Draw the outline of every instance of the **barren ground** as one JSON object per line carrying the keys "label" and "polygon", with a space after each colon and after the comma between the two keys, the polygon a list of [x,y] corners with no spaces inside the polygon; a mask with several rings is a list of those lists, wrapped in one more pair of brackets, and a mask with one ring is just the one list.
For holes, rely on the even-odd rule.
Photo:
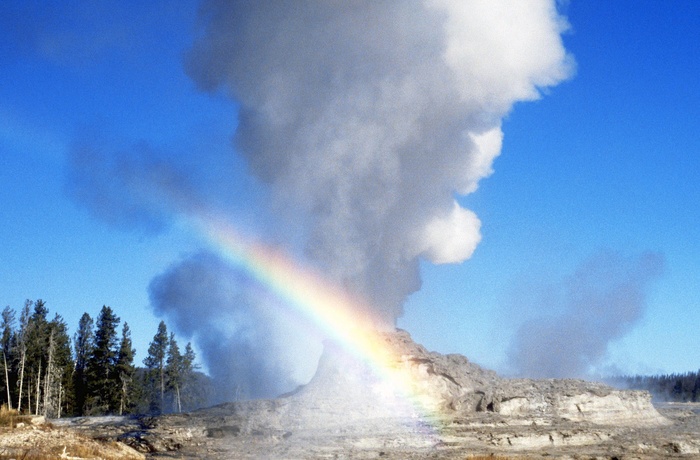
{"label": "barren ground", "polygon": [[[0,430],[0,458],[130,459],[163,458],[198,459],[270,458],[299,459],[341,458],[352,459],[466,459],[474,455],[493,455],[516,459],[639,459],[700,458],[700,403],[659,405],[658,409],[671,423],[662,427],[622,427],[563,421],[551,424],[514,420],[490,413],[443,420],[437,429],[408,422],[402,426],[394,420],[373,420],[364,424],[352,424],[323,428],[300,428],[285,432],[274,421],[276,409],[271,402],[257,402],[242,405],[228,404],[193,413],[158,417],[99,417],[53,420],[46,424],[28,425]],[[260,417],[258,429],[251,427],[245,419],[251,410],[267,413],[269,426],[264,427]]]}
{"label": "barren ground", "polygon": [[466,459],[492,455],[500,459],[582,459],[615,460],[700,459],[700,404],[665,404],[653,406],[647,392],[617,390],[603,384],[574,380],[507,380],[468,361],[464,356],[432,353],[412,341],[407,333],[399,331],[381,335],[382,348],[389,350],[388,368],[404,382],[410,382],[411,404],[387,390],[383,380],[331,350],[325,351],[313,380],[292,394],[276,399],[229,403],[189,413],[149,417],[97,417],[54,420],[0,431],[0,458],[72,458],[133,459],[140,458],[218,459]]}

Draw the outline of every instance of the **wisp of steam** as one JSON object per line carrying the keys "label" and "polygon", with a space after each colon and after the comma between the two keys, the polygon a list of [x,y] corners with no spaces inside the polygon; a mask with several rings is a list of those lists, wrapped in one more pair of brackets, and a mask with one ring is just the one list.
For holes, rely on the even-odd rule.
{"label": "wisp of steam", "polygon": [[[509,357],[512,370],[520,375],[535,378],[590,377],[590,372],[596,367],[601,365],[607,353],[609,343],[622,337],[643,315],[647,293],[651,284],[662,274],[664,259],[659,253],[646,252],[636,257],[625,256],[614,251],[601,251],[588,259],[570,276],[543,289],[536,287],[529,287],[538,303],[533,309],[540,315],[523,323],[515,335],[511,344]],[[519,310],[529,308],[522,299],[510,307]]]}

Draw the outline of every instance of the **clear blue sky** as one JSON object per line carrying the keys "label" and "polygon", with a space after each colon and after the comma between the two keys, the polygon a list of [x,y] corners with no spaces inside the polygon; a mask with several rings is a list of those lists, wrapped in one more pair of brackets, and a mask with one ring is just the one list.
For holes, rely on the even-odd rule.
{"label": "clear blue sky", "polygon": [[[431,350],[461,353],[488,367],[505,370],[509,344],[520,324],[535,317],[548,322],[546,308],[518,307],[523,291],[535,292],[568,279],[581,264],[600,251],[614,251],[633,257],[648,250],[664,257],[664,272],[648,284],[643,315],[626,334],[609,342],[606,357],[596,365],[631,372],[681,372],[699,369],[700,322],[700,3],[694,0],[621,2],[573,0],[562,8],[572,27],[563,42],[576,61],[576,75],[548,91],[540,101],[518,103],[503,123],[504,143],[491,176],[481,182],[477,192],[460,200],[481,218],[483,239],[471,259],[458,266],[422,265],[423,288],[409,298],[399,324]],[[231,154],[237,107],[221,96],[200,93],[183,70],[182,57],[193,41],[196,2],[52,2],[5,1],[0,8],[0,306],[21,307],[25,299],[44,298],[50,311],[62,314],[73,332],[83,311],[95,316],[103,304],[112,306],[131,327],[140,362],[159,321],[149,305],[148,283],[184,254],[196,251],[201,242],[171,224],[150,228],[100,220],[73,196],[67,155],[77,139],[89,131],[117,146],[143,141],[186,161]],[[253,221],[266,192],[248,176],[243,161],[234,157],[229,193],[231,207]],[[267,218],[262,210],[260,220],[251,225],[264,227]]]}

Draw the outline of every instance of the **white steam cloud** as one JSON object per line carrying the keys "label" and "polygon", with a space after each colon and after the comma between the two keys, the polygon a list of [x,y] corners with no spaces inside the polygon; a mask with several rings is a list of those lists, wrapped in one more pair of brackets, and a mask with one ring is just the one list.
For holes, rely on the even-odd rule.
{"label": "white steam cloud", "polygon": [[473,193],[481,179],[490,174],[493,160],[500,152],[502,135],[500,124],[515,102],[539,98],[539,88],[555,85],[570,74],[572,65],[559,37],[566,25],[552,0],[508,1],[487,0],[367,1],[284,1],[208,1],[201,7],[202,32],[187,58],[187,71],[204,90],[215,91],[222,88],[241,105],[235,146],[248,160],[254,173],[269,184],[282,206],[303,210],[310,220],[308,253],[334,280],[367,297],[392,325],[400,313],[406,296],[420,287],[419,258],[436,263],[458,263],[470,257],[480,240],[480,222],[474,213],[459,206],[453,195]]}
{"label": "white steam cloud", "polygon": [[[456,197],[474,192],[483,178],[489,175],[502,143],[501,121],[516,102],[538,99],[541,89],[555,85],[571,74],[573,65],[560,40],[567,23],[556,11],[556,0],[335,0],[313,1],[281,0],[212,0],[201,3],[199,36],[186,57],[185,70],[204,91],[223,92],[239,104],[235,147],[257,177],[268,186],[279,214],[293,217],[293,229],[304,228],[302,237],[309,259],[335,282],[369,300],[388,327],[393,326],[407,296],[420,288],[419,260],[437,263],[459,263],[470,257],[481,239],[479,217],[461,206]],[[216,380],[226,385],[222,399],[241,388],[245,396],[271,396],[303,379],[292,371],[299,363],[294,354],[304,350],[303,331],[289,327],[267,300],[251,293],[246,281],[216,256],[199,254],[178,263],[154,280],[149,289],[155,313],[169,318],[178,332],[194,339]],[[168,223],[174,214],[194,212],[198,209],[220,209],[232,190],[218,172],[236,163],[204,151],[182,157],[141,144],[130,150],[99,148],[89,141],[77,143],[72,155],[71,193],[101,217],[118,225],[146,224],[148,230]],[[239,217],[240,203],[231,203],[227,213]]]}

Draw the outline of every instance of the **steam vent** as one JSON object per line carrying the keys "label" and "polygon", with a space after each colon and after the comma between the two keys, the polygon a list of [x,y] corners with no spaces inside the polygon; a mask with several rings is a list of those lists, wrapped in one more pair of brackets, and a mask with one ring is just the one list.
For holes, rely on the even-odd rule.
{"label": "steam vent", "polygon": [[276,399],[232,402],[188,414],[168,415],[140,420],[130,427],[124,426],[116,439],[152,457],[175,458],[251,459],[372,458],[410,459],[415,458],[465,459],[471,456],[496,455],[500,458],[631,459],[700,458],[699,419],[692,411],[665,408],[663,416],[652,404],[648,392],[618,390],[602,384],[575,380],[547,380],[505,379],[472,363],[464,356],[433,353],[413,341],[407,331],[399,331],[374,334],[377,347],[384,351],[381,371],[372,363],[360,363],[344,350],[327,343],[316,374],[308,384]]}

